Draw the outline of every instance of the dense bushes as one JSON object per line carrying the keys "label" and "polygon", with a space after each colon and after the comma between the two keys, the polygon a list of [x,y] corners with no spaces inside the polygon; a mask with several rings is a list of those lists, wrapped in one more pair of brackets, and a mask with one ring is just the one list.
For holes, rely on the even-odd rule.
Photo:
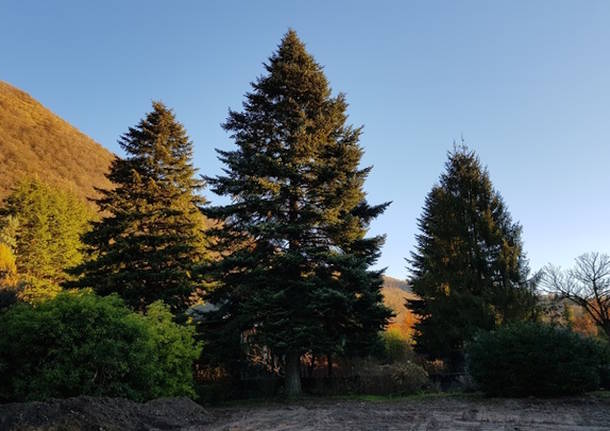
{"label": "dense bushes", "polygon": [[529,323],[506,326],[496,331],[479,334],[467,348],[468,368],[474,380],[485,393],[495,396],[525,396],[529,395],[548,396],[574,394],[599,388],[600,382],[600,374],[607,361],[601,345],[595,340],[583,337],[567,330],[551,326]]}
{"label": "dense bushes", "polygon": [[80,293],[63,292],[53,299],[34,305],[19,303],[0,315],[0,400],[25,400],[82,395],[118,396],[141,400],[162,396],[193,395],[191,364],[200,351],[193,341],[191,328],[173,323],[171,313],[160,303],[151,304],[145,316],[135,313],[126,308],[117,296],[100,297],[85,291]]}
{"label": "dense bushes", "polygon": [[362,394],[383,395],[407,395],[415,393],[425,388],[429,384],[428,375],[422,367],[410,361],[403,361],[390,364],[381,364],[375,361],[368,359],[355,361],[349,373],[348,381],[351,381],[351,386],[348,391]]}

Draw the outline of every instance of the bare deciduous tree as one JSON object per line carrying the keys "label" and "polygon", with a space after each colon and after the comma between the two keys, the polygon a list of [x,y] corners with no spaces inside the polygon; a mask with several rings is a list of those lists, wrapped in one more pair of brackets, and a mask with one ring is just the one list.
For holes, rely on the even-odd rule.
{"label": "bare deciduous tree", "polygon": [[577,258],[574,268],[567,270],[563,270],[559,267],[548,265],[543,270],[542,286],[545,291],[557,295],[561,298],[565,298],[582,307],[610,339],[610,256],[595,252],[581,255]]}

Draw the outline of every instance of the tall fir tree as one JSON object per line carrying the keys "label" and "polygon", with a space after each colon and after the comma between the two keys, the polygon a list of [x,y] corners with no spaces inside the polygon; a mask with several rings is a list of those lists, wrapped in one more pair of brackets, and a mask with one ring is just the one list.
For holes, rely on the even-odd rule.
{"label": "tall fir tree", "polygon": [[96,200],[102,217],[83,238],[89,258],[71,271],[81,277],[67,285],[73,287],[91,287],[98,293],[104,295],[116,292],[135,310],[144,311],[147,305],[157,300],[164,300],[175,314],[182,312],[193,303],[201,283],[193,270],[206,256],[204,227],[205,219],[200,211],[205,199],[197,191],[203,187],[202,180],[194,178],[196,171],[192,164],[192,145],[183,126],[176,120],[172,111],[159,102],[154,102],[152,111],[120,138],[119,143],[127,156],[113,160],[108,177],[115,187],[110,190],[99,190],[101,197]]}
{"label": "tall fir tree", "polygon": [[326,354],[364,352],[373,345],[391,313],[383,305],[380,291],[382,271],[369,270],[378,257],[384,237],[365,238],[370,221],[383,212],[388,204],[372,206],[367,203],[362,187],[371,168],[359,169],[359,163],[363,152],[358,143],[361,131],[346,124],[346,102],[343,94],[333,97],[322,69],[308,53],[294,31],[289,31],[265,67],[267,73],[252,84],[253,90],[247,94],[243,112],[231,111],[224,127],[235,141],[237,150],[219,152],[221,161],[226,165],[224,175],[207,179],[214,192],[231,198],[231,204],[207,208],[206,215],[224,222],[212,230],[221,259],[212,268],[219,285],[207,297],[220,309],[208,314],[204,328],[208,338],[223,341],[240,339],[236,334],[247,334],[248,343],[268,347],[275,356],[284,358],[285,386],[290,395],[298,394],[301,389],[299,368],[301,356],[308,352]]}
{"label": "tall fir tree", "polygon": [[521,240],[521,226],[513,221],[499,193],[493,189],[487,170],[482,167],[475,153],[462,146],[451,151],[440,181],[427,196],[422,215],[418,221],[420,233],[416,236],[417,246],[410,260],[412,272],[412,288],[418,299],[408,301],[407,305],[420,319],[416,326],[416,350],[429,356],[446,360],[454,370],[462,367],[464,343],[479,329],[491,329],[506,322],[529,318],[534,311],[535,297],[528,275],[529,271]]}

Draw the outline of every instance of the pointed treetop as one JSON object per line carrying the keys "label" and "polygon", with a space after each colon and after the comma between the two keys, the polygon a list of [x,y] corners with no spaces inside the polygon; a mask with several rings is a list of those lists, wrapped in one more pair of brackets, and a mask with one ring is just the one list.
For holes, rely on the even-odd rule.
{"label": "pointed treetop", "polygon": [[317,69],[321,70],[322,68],[315,60],[312,55],[308,52],[304,43],[299,38],[297,34],[294,30],[290,29],[283,37],[278,47],[278,50],[272,55],[271,59],[272,63],[274,59],[287,63],[295,62],[293,63],[305,64],[313,66]]}
{"label": "pointed treetop", "polygon": [[284,35],[278,47],[278,53],[282,54],[283,53],[287,54],[290,53],[303,53],[307,55],[306,47],[304,43],[300,39],[297,34],[295,30],[289,29]]}
{"label": "pointed treetop", "polygon": [[325,98],[330,96],[330,91],[327,79],[324,75],[322,66],[317,63],[312,55],[307,52],[305,44],[301,41],[294,30],[290,29],[283,37],[277,49],[263,66],[269,73],[268,79],[259,78],[255,87],[269,85],[267,91],[273,94],[284,89],[284,95],[290,94],[298,99],[298,95],[308,91],[315,93],[320,97]]}

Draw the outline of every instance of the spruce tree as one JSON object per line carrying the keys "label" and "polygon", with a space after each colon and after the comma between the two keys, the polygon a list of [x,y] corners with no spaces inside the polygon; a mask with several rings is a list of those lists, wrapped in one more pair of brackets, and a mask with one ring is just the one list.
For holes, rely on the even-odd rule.
{"label": "spruce tree", "polygon": [[146,306],[157,300],[162,300],[169,305],[174,313],[183,312],[193,301],[201,283],[193,273],[194,266],[201,263],[205,256],[204,219],[200,210],[205,201],[197,192],[202,186],[202,180],[194,178],[196,171],[192,164],[192,145],[183,126],[176,120],[172,111],[159,102],[154,102],[152,111],[134,127],[122,136],[118,143],[126,154],[125,158],[116,158],[112,163],[108,177],[115,187],[109,190],[99,190],[101,197],[95,201],[102,215],[101,220],[94,222],[91,231],[84,235],[83,240],[87,247],[89,258],[71,272],[82,277],[67,286],[92,287],[98,294],[105,295],[116,292],[135,310],[144,311]]}
{"label": "spruce tree", "polygon": [[346,102],[343,94],[333,97],[321,67],[306,50],[294,31],[289,31],[265,67],[267,73],[252,84],[253,89],[246,96],[242,112],[231,111],[224,127],[235,141],[237,148],[231,151],[219,151],[220,159],[225,165],[224,175],[206,179],[215,193],[232,198],[230,204],[206,208],[207,216],[224,222],[212,230],[221,259],[211,268],[219,285],[207,297],[220,308],[209,314],[204,329],[209,340],[238,340],[236,333],[247,334],[248,344],[267,347],[275,356],[284,358],[286,392],[292,395],[300,392],[300,357],[307,352],[326,354],[365,353],[376,340],[378,331],[386,324],[390,311],[383,306],[381,292],[381,271],[369,270],[378,257],[384,237],[365,237],[370,221],[383,212],[388,204],[372,206],[367,203],[362,186],[371,168],[359,168],[362,150],[358,143],[361,131],[346,124]]}
{"label": "spruce tree", "polygon": [[528,277],[528,264],[523,250],[520,224],[513,222],[500,194],[493,188],[487,170],[482,167],[475,153],[462,146],[451,152],[440,181],[427,196],[422,215],[418,221],[420,233],[416,237],[416,250],[411,255],[412,287],[418,299],[408,301],[408,306],[420,319],[416,326],[416,350],[430,357],[447,361],[451,368],[458,369],[462,366],[464,344],[479,329],[491,329],[506,322],[528,318],[532,314],[535,298]]}

